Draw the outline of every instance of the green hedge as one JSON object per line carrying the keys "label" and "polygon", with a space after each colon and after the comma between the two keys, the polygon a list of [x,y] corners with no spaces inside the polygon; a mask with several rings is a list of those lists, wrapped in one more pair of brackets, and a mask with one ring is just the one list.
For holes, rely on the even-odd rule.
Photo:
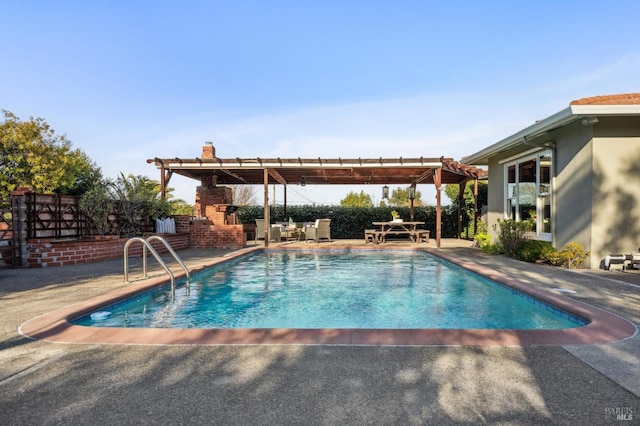
{"label": "green hedge", "polygon": [[[270,219],[272,223],[286,221],[291,217],[294,222],[312,222],[319,218],[331,218],[331,237],[338,239],[358,239],[364,237],[364,230],[374,228],[371,222],[382,221],[388,221],[392,220],[391,211],[396,210],[405,221],[410,220],[410,207],[352,207],[330,206],[288,206],[286,218],[282,206],[270,206]],[[457,206],[442,206],[442,222],[441,237],[446,238],[456,238],[458,229],[457,220]],[[436,218],[436,206],[427,206],[414,208],[414,220],[425,222],[424,229],[430,230],[432,238],[435,238]],[[240,223],[255,223],[255,218],[263,218],[263,206],[242,206],[235,212]]]}

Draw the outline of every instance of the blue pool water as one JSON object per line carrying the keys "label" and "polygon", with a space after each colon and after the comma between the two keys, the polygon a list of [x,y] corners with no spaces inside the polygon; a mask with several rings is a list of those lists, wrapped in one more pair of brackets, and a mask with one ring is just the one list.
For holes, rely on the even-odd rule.
{"label": "blue pool water", "polygon": [[279,251],[269,250],[240,258],[192,276],[190,291],[178,284],[173,301],[168,287],[144,293],[113,306],[101,308],[99,312],[72,321],[79,325],[115,327],[176,328],[352,328],[385,329],[451,328],[472,329],[561,329],[581,326],[586,322],[426,253],[410,251]]}

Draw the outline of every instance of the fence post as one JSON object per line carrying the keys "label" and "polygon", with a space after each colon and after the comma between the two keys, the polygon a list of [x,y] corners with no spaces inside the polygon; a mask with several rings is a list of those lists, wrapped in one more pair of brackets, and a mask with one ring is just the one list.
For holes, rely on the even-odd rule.
{"label": "fence post", "polygon": [[24,267],[28,267],[27,225],[27,213],[26,198],[27,194],[31,192],[31,188],[20,187],[10,193],[11,197],[13,236],[13,266]]}

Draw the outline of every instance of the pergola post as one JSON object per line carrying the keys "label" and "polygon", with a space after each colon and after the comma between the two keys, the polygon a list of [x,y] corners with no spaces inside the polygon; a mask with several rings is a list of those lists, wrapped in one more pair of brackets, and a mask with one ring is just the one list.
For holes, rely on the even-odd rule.
{"label": "pergola post", "polygon": [[441,168],[436,168],[434,171],[434,182],[436,189],[436,199],[437,203],[436,208],[436,245],[439,249],[441,246],[441,190],[442,172]]}
{"label": "pergola post", "polygon": [[473,216],[474,222],[474,237],[477,233],[478,209],[478,178],[474,179],[474,218]]}
{"label": "pergola post", "polygon": [[[416,186],[413,182],[409,190],[410,191],[410,221],[414,221],[415,214],[414,207],[414,201],[415,195],[417,192]],[[413,195],[412,197],[411,195],[412,193]]]}
{"label": "pergola post", "polygon": [[410,199],[410,221],[414,221],[414,199]]}
{"label": "pergola post", "polygon": [[459,184],[458,207],[458,239],[460,239],[462,234],[463,216],[462,217],[463,211],[462,206],[464,199],[464,192],[466,188],[466,181]]}
{"label": "pergola post", "polygon": [[167,187],[171,178],[173,171],[169,169],[168,171],[164,166],[162,160],[159,160],[161,165],[160,168],[160,191],[161,199],[164,200],[166,199]]}
{"label": "pergola post", "polygon": [[270,235],[269,237],[270,225],[269,205],[268,188],[269,175],[267,167],[264,170],[264,231],[264,235],[265,247],[269,247],[269,243]]}
{"label": "pergola post", "polygon": [[161,199],[164,200],[166,199],[166,187],[167,185],[165,179],[165,170],[163,166],[162,166],[160,170],[160,187]]}
{"label": "pergola post", "polygon": [[283,212],[284,216],[283,220],[286,221],[288,217],[287,206],[287,187],[285,184],[283,187],[284,197],[284,201]]}

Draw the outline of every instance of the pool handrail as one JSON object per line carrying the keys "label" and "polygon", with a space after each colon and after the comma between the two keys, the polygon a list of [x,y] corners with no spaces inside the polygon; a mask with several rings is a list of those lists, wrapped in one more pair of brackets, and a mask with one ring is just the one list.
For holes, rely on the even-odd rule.
{"label": "pool handrail", "polygon": [[164,245],[167,250],[183,269],[185,271],[186,281],[186,285],[188,289],[190,286],[190,275],[189,270],[177,254],[172,248],[169,244],[167,240],[160,236],[156,235],[152,235],[145,240],[149,243],[148,246],[151,247],[150,241],[155,240],[160,241]]}
{"label": "pool handrail", "polygon": [[157,252],[152,246],[149,240],[158,240],[162,242],[168,250],[169,252],[178,262],[182,266],[186,273],[186,279],[187,291],[189,290],[190,284],[190,277],[188,269],[184,263],[179,258],[173,249],[169,245],[167,241],[161,237],[157,236],[150,236],[146,240],[140,237],[132,237],[125,243],[124,250],[124,282],[129,284],[128,273],[128,252],[129,246],[135,242],[140,242],[143,246],[143,278],[147,278],[147,257],[146,252],[147,248],[158,262],[170,276],[172,295],[175,291],[175,276]]}

